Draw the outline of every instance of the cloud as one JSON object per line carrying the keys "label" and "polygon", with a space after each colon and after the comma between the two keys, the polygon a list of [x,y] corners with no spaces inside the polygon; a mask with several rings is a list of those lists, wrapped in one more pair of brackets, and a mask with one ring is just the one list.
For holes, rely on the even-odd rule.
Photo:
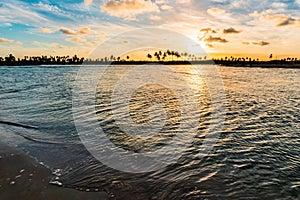
{"label": "cloud", "polygon": [[58,30],[64,34],[69,35],[74,35],[72,36],[77,35],[77,32],[74,31],[70,29],[66,28],[62,28]]}
{"label": "cloud", "polygon": [[67,49],[69,47],[62,45],[61,45],[57,48],[62,49]]}
{"label": "cloud", "polygon": [[5,43],[10,44],[16,42],[14,40],[10,40],[5,38],[0,38],[0,43]]}
{"label": "cloud", "polygon": [[23,43],[19,41],[15,41],[15,44],[19,45],[23,45]]}
{"label": "cloud", "polygon": [[226,34],[237,34],[243,31],[239,30],[237,30],[231,27],[232,28],[224,29],[223,28],[223,33]]}
{"label": "cloud", "polygon": [[73,43],[81,44],[86,42],[86,40],[81,38],[70,38],[66,40]]}
{"label": "cloud", "polygon": [[276,26],[278,27],[292,25],[296,25],[298,24],[299,26],[300,22],[300,19],[296,19],[290,16],[291,17],[289,17],[285,19],[282,20],[284,21],[279,22]]}
{"label": "cloud", "polygon": [[215,48],[215,46],[209,43],[207,43],[206,46],[208,46],[210,48]]}
{"label": "cloud", "polygon": [[43,33],[52,33],[54,32],[50,29],[46,28],[40,28],[39,31]]}
{"label": "cloud", "polygon": [[274,2],[273,4],[272,2],[272,7],[278,9],[283,9],[287,7],[288,5],[286,3],[278,2]]}
{"label": "cloud", "polygon": [[63,11],[58,7],[53,5],[40,2],[36,4],[32,4],[33,6],[37,6],[40,10],[46,11],[54,13],[62,13]]}
{"label": "cloud", "polygon": [[[209,18],[209,16],[211,16],[216,19],[223,24],[234,24],[239,23],[241,19],[240,19],[236,17],[237,16],[233,17],[234,13],[229,12],[223,9],[215,7],[205,10],[209,15],[205,18]],[[218,22],[214,19],[213,20],[214,22]],[[209,23],[212,24],[212,22]]]}
{"label": "cloud", "polygon": [[100,32],[99,34],[98,32],[95,38],[102,39],[106,38],[106,34],[104,32]]}
{"label": "cloud", "polygon": [[[264,46],[266,46],[270,44],[269,42],[261,41],[257,42],[252,42],[253,45]],[[252,43],[248,42],[242,42],[243,45],[249,45]]]}
{"label": "cloud", "polygon": [[161,17],[156,15],[151,15],[150,14],[149,19],[153,21],[157,21],[161,20]]}
{"label": "cloud", "polygon": [[101,11],[106,13],[111,16],[122,18],[126,20],[136,20],[136,16],[141,14],[150,13],[156,12],[156,13],[160,12],[158,5],[150,0],[119,0],[121,1],[114,0],[110,0],[102,6],[100,7]]}
{"label": "cloud", "polygon": [[160,8],[163,10],[169,10],[173,9],[173,7],[166,4],[162,5]]}
{"label": "cloud", "polygon": [[156,4],[165,4],[165,0],[156,0],[156,2],[155,0]]}
{"label": "cloud", "polygon": [[93,3],[93,0],[84,0],[84,3],[85,5],[89,5]]}
{"label": "cloud", "polygon": [[90,28],[86,27],[85,27],[78,29],[77,34],[80,35],[92,34],[93,32]]}
{"label": "cloud", "polygon": [[0,27],[12,27],[13,25],[12,24],[8,22],[3,22],[5,23],[0,22]]}
{"label": "cloud", "polygon": [[275,27],[280,27],[284,26],[295,25],[300,27],[300,19],[295,18],[290,15],[282,14],[278,14],[277,11],[270,9],[260,12],[260,13],[256,11],[249,15],[255,18],[257,18],[262,21],[272,21],[275,25]]}
{"label": "cloud", "polygon": [[265,46],[271,44],[269,42],[261,41],[259,42],[252,42],[252,44],[261,46]]}
{"label": "cloud", "polygon": [[188,4],[192,2],[192,0],[176,0],[177,3],[182,4]]}
{"label": "cloud", "polygon": [[225,43],[229,42],[229,41],[225,39],[220,37],[209,36],[205,38],[204,41],[208,43],[218,42],[219,43]]}
{"label": "cloud", "polygon": [[12,40],[4,38],[0,38],[0,44],[11,44],[22,45],[23,43],[19,41]]}
{"label": "cloud", "polygon": [[211,8],[207,10],[207,13],[214,16],[217,15],[221,15],[226,13],[226,10],[225,10],[218,8]]}
{"label": "cloud", "polygon": [[206,27],[208,28],[204,28],[200,29],[200,32],[209,33],[216,33],[218,32],[210,27]]}
{"label": "cloud", "polygon": [[[13,1],[12,3],[10,2],[1,3],[0,10],[0,21],[3,22],[15,24],[34,25],[38,25],[43,26],[43,24],[49,23],[49,20],[45,17],[38,13],[33,10],[33,8],[24,3],[22,3],[18,1]],[[2,19],[2,16],[6,16],[4,17]]]}
{"label": "cloud", "polygon": [[72,36],[81,35],[86,35],[94,33],[95,32],[91,30],[91,29],[87,27],[84,27],[80,28],[76,31],[66,28],[62,28],[58,30],[64,34]]}

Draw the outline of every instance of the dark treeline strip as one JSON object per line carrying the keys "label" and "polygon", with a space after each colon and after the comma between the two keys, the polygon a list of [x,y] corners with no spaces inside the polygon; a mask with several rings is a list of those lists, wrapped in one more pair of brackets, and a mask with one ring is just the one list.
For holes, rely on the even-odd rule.
{"label": "dark treeline strip", "polygon": [[224,66],[243,67],[253,67],[272,68],[300,68],[300,61],[296,60],[289,60],[283,59],[281,60],[262,61],[254,60],[247,60],[249,61],[243,60],[213,60],[214,63],[218,65]]}
{"label": "dark treeline strip", "polygon": [[206,56],[202,58],[201,57],[197,58],[196,56],[192,55],[187,55],[187,57],[185,53],[180,54],[175,52],[173,56],[172,51],[165,52],[155,52],[154,57],[148,53],[147,57],[148,59],[144,61],[140,61],[130,60],[129,56],[126,57],[126,59],[116,58],[112,55],[111,58],[98,59],[94,60],[82,58],[80,58],[75,55],[73,57],[67,56],[25,56],[23,59],[17,58],[11,54],[6,57],[0,57],[0,65],[5,66],[12,66],[35,65],[78,65],[82,64],[91,65],[139,65],[152,64],[173,65],[177,65],[210,64],[214,64],[223,66],[244,67],[254,67],[277,68],[300,68],[300,61],[296,58],[288,58],[279,60],[261,61],[258,59],[244,58],[240,58],[228,57],[217,59],[208,59]]}
{"label": "dark treeline strip", "polygon": [[80,58],[75,55],[73,57],[67,56],[30,56],[32,57],[26,56],[21,59],[22,58],[17,58],[13,55],[11,54],[6,57],[0,57],[0,65],[5,66],[11,66],[30,65],[73,65],[82,64],[84,60],[84,58]]}

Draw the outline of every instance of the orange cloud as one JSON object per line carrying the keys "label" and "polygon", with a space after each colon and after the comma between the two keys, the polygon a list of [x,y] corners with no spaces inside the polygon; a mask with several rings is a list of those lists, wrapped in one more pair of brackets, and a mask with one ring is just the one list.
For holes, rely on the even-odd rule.
{"label": "orange cloud", "polygon": [[77,33],[78,35],[82,35],[83,33],[83,35],[88,34],[92,34],[93,32],[90,28],[86,27],[85,27],[78,29]]}
{"label": "orange cloud", "polygon": [[300,27],[300,19],[292,17],[291,15],[281,14],[277,14],[277,11],[270,9],[268,10],[266,10],[260,13],[256,11],[249,16],[251,16],[259,19],[263,21],[272,21],[274,22],[276,27],[279,27],[291,25],[295,25]]}
{"label": "orange cloud", "polygon": [[160,12],[159,8],[156,3],[155,3],[150,0],[119,0],[121,1],[114,0],[110,0],[101,7],[101,11],[106,13],[111,16],[122,18],[126,20],[136,20],[136,16],[141,14],[150,13],[156,12],[156,13]]}
{"label": "orange cloud", "polygon": [[0,38],[0,44],[3,43],[3,44],[16,45],[22,45],[23,43],[19,41],[12,40],[4,38]]}
{"label": "orange cloud", "polygon": [[72,39],[67,39],[67,41],[74,43],[81,44],[86,42],[86,40],[85,39],[77,38],[70,38]]}
{"label": "orange cloud", "polygon": [[0,43],[5,43],[10,44],[16,42],[14,40],[10,40],[5,38],[0,38]]}
{"label": "orange cloud", "polygon": [[217,33],[217,31],[209,27],[205,28],[200,29],[200,32],[209,33]]}
{"label": "orange cloud", "polygon": [[188,4],[192,2],[192,0],[176,0],[177,3],[182,4]]}
{"label": "orange cloud", "polygon": [[52,33],[53,31],[47,28],[40,28],[39,31],[43,33]]}
{"label": "orange cloud", "polygon": [[225,43],[229,42],[229,41],[223,38],[219,37],[218,37],[209,36],[205,38],[204,41],[210,43],[216,42],[221,43]]}
{"label": "orange cloud", "polygon": [[92,31],[90,28],[86,27],[82,27],[84,28],[80,28],[76,31],[66,28],[62,28],[58,30],[64,34],[73,36],[80,35],[84,35],[91,34],[95,31]]}
{"label": "orange cloud", "polygon": [[93,3],[93,0],[84,0],[84,3],[85,5],[89,5]]}
{"label": "orange cloud", "polygon": [[207,13],[214,16],[215,15],[221,15],[226,13],[226,11],[222,9],[218,8],[211,8],[207,10]]}
{"label": "orange cloud", "polygon": [[163,10],[171,10],[173,7],[166,4],[162,5],[160,8]]}
{"label": "orange cloud", "polygon": [[224,29],[223,28],[223,33],[226,34],[237,34],[243,32],[241,30],[237,30],[231,27],[232,28]]}
{"label": "orange cloud", "polygon": [[252,44],[261,46],[265,46],[271,44],[269,42],[261,41],[259,42],[252,42]]}

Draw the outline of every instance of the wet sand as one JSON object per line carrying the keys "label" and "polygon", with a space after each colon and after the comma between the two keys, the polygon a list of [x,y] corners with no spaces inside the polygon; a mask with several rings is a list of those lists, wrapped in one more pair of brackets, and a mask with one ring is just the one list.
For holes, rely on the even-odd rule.
{"label": "wet sand", "polygon": [[4,144],[0,143],[0,200],[14,200],[18,199],[27,200],[38,200],[42,199],[49,200],[79,200],[83,199],[88,200],[102,200],[109,199],[109,195],[104,192],[83,192],[73,189],[66,188],[53,185],[49,184],[50,179],[51,181],[52,175],[51,170],[40,164],[35,160],[19,150],[8,146]]}

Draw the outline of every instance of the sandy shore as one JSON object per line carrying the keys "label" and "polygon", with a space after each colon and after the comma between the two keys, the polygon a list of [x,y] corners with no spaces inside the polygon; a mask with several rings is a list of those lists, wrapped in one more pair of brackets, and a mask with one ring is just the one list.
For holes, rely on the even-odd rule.
{"label": "sandy shore", "polygon": [[52,177],[51,171],[34,160],[21,151],[1,143],[0,144],[0,200],[15,200],[19,199],[26,200],[38,200],[42,199],[49,200],[79,200],[83,199],[88,200],[100,200],[109,199],[109,195],[104,192],[84,192],[78,191],[74,189],[65,188],[49,184],[49,182]]}

